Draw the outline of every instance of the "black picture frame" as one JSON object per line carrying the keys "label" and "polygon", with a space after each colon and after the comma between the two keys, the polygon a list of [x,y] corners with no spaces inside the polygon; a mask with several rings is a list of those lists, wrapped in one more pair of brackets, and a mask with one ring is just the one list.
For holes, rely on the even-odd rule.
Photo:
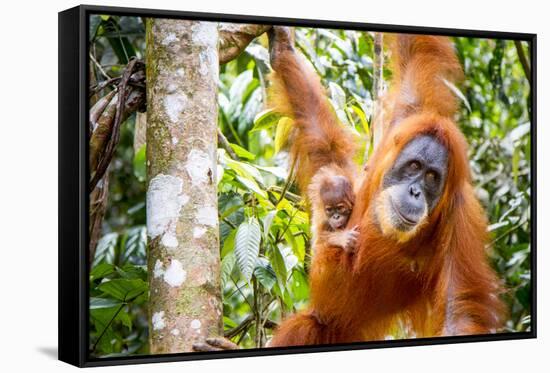
{"label": "black picture frame", "polygon": [[[389,25],[351,22],[236,15],[149,9],[82,5],[60,12],[58,16],[59,95],[58,99],[59,125],[59,147],[58,151],[59,173],[59,242],[58,251],[59,277],[58,322],[59,360],[81,367],[226,358],[380,348],[536,338],[537,328],[536,208],[537,191],[536,150],[537,108],[536,88],[537,62],[537,34],[425,27]],[[532,310],[531,331],[486,335],[427,338],[365,342],[340,345],[252,349],[214,352],[201,352],[105,358],[91,358],[88,354],[89,299],[88,288],[88,213],[89,209],[87,120],[88,112],[88,23],[90,14],[100,14],[140,16],[224,22],[266,24],[389,32],[399,32],[501,39],[526,41],[531,43],[531,107],[532,113],[531,134],[532,183],[531,190],[531,261],[532,275],[531,298]]]}

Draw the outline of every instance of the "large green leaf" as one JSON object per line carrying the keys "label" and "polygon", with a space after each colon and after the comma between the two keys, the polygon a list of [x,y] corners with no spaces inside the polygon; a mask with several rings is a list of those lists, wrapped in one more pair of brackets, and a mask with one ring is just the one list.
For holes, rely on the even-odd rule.
{"label": "large green leaf", "polygon": [[103,277],[107,276],[115,271],[115,267],[113,264],[105,263],[101,263],[93,267],[90,273],[90,281],[92,281],[103,278]]}
{"label": "large green leaf", "polygon": [[270,128],[276,124],[277,124],[281,117],[281,115],[272,109],[267,109],[258,113],[254,119],[254,126],[252,131],[257,131]]}
{"label": "large green leaf", "polygon": [[98,286],[98,289],[114,298],[124,302],[130,301],[134,299],[143,293],[147,291],[148,288],[147,283],[140,279],[115,279],[103,283]]}
{"label": "large green leaf", "polygon": [[144,226],[131,227],[128,231],[128,235],[127,239],[125,243],[124,250],[121,254],[121,263],[125,263],[131,258],[133,263],[140,264],[145,264],[146,256],[146,248],[147,240],[146,227]]}
{"label": "large green leaf", "polygon": [[261,235],[260,227],[256,218],[250,218],[241,224],[238,229],[235,240],[235,255],[238,266],[246,281],[250,282],[258,256],[260,247]]}

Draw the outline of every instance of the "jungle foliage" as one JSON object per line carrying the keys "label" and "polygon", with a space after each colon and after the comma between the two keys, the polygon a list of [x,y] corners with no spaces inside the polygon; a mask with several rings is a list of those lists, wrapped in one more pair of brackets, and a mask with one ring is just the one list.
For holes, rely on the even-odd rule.
{"label": "jungle foliage", "polygon": [[[291,182],[292,166],[284,149],[284,140],[292,123],[289,119],[265,109],[267,75],[270,71],[266,37],[262,36],[251,43],[239,57],[221,67],[219,86],[219,128],[230,143],[231,150],[218,148],[218,183],[221,255],[225,334],[243,348],[264,347],[274,327],[283,317],[304,307],[309,295],[307,276],[310,259],[310,229],[306,203]],[[466,80],[458,92],[462,102],[459,123],[470,144],[470,159],[476,191],[488,214],[492,244],[488,251],[494,266],[508,288],[506,297],[510,310],[506,331],[524,331],[530,328],[531,302],[531,243],[530,198],[531,190],[530,85],[518,55],[518,46],[529,57],[528,45],[511,41],[454,37],[459,56],[465,69]],[[109,201],[102,232],[90,274],[90,350],[96,357],[147,353],[147,293],[145,211],[144,147],[134,150],[134,114],[122,125],[121,140],[110,168]],[[296,34],[297,45],[318,72],[327,88],[330,100],[343,124],[356,133],[367,157],[371,148],[370,122],[373,114],[373,80],[374,34],[369,32],[298,28]],[[135,17],[93,16],[90,23],[91,69],[98,82],[119,75],[131,56],[142,57],[145,46],[143,22]],[[384,77],[389,80],[391,72],[385,68]]]}

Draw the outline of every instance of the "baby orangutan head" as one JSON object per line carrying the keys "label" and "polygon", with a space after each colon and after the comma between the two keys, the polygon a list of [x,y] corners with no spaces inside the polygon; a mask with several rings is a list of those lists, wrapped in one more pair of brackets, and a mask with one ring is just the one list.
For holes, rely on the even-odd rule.
{"label": "baby orangutan head", "polygon": [[346,177],[337,175],[324,178],[321,182],[320,189],[320,197],[323,204],[325,213],[327,218],[327,223],[331,229],[336,230],[343,229],[346,225],[349,219],[354,203],[354,195],[351,183]]}

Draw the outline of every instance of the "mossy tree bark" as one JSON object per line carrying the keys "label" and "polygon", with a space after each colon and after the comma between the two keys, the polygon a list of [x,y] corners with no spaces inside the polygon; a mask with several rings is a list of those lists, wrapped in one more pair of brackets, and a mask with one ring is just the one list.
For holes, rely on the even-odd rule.
{"label": "mossy tree bark", "polygon": [[191,351],[193,343],[206,337],[223,335],[217,203],[216,173],[217,123],[217,83],[219,74],[218,41],[218,27],[216,23],[165,19],[148,19],[146,29],[147,44],[146,55],[147,83],[147,227],[149,239],[148,267],[150,288],[150,353],[170,353]]}

